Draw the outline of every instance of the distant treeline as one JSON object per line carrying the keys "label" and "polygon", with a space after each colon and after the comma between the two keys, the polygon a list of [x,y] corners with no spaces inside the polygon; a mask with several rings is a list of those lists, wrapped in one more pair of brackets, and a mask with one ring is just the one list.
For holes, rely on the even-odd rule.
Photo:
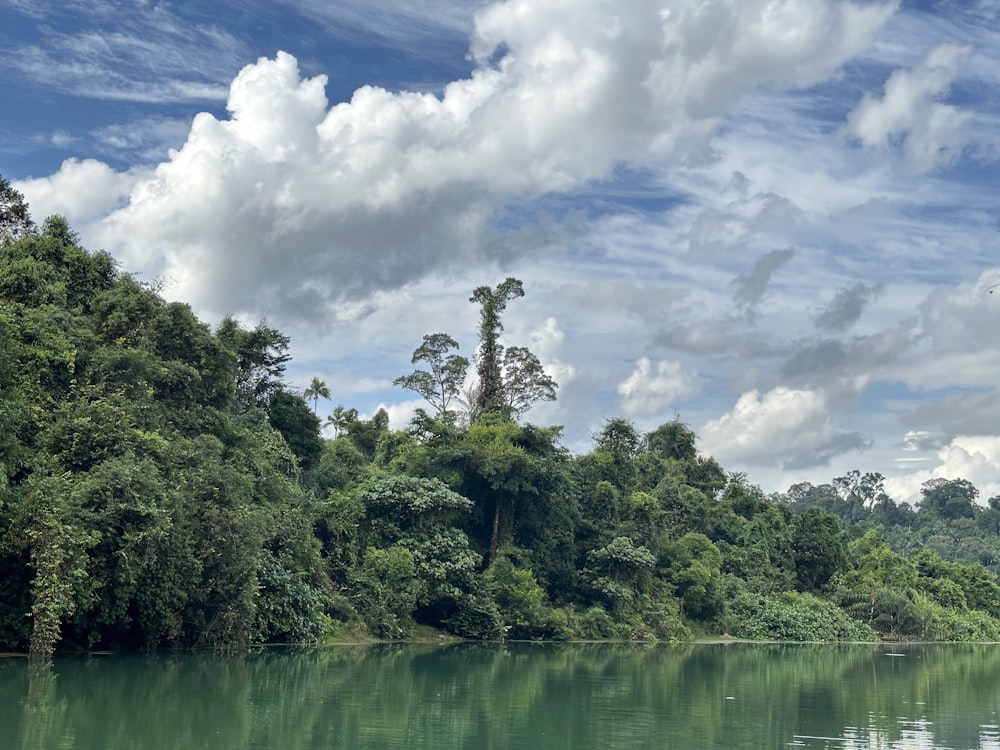
{"label": "distant treeline", "polygon": [[289,339],[263,322],[251,330],[228,318],[212,328],[117,267],[109,255],[84,251],[64,219],[52,216],[36,229],[20,196],[3,181],[0,201],[0,650],[22,650],[43,658],[57,649],[163,649],[367,637],[395,639],[434,629],[473,639],[688,639],[706,635],[803,640],[943,639],[1000,641],[1000,589],[997,585],[1000,501],[978,506],[975,487],[963,480],[929,482],[916,511],[885,496],[879,475],[854,472],[826,486],[797,485],[773,497],[696,451],[696,434],[677,420],[644,434],[623,418],[608,419],[586,455],[572,455],[559,443],[560,429],[518,422],[533,402],[555,398],[557,387],[528,349],[500,344],[504,306],[524,293],[516,278],[472,292],[481,317],[475,388],[462,392],[468,364],[447,334],[429,334],[413,356],[418,369],[397,382],[428,398],[407,429],[391,430],[384,410],[367,419],[340,405],[328,421],[337,437],[324,440],[315,407],[330,394],[319,380],[300,394],[285,381]]}

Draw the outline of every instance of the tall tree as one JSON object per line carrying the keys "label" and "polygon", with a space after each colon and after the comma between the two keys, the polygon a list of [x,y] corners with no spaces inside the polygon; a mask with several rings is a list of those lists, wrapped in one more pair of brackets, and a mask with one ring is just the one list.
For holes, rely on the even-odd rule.
{"label": "tall tree", "polygon": [[478,384],[473,391],[469,410],[472,422],[487,414],[493,414],[512,419],[524,413],[539,401],[555,401],[558,384],[544,370],[537,357],[525,347],[504,347],[499,341],[503,326],[501,316],[505,309],[508,301],[524,296],[523,286],[520,280],[509,277],[494,289],[484,286],[477,288],[469,300],[481,304],[477,361]]}
{"label": "tall tree", "polygon": [[499,341],[503,326],[501,317],[506,308],[508,302],[524,296],[522,281],[509,276],[493,290],[487,286],[482,286],[475,289],[469,301],[480,304],[479,345],[477,372],[479,379],[479,388],[475,410],[479,415],[505,413],[506,404],[503,375],[503,347]]}
{"label": "tall tree", "polygon": [[455,354],[448,354],[449,350],[459,348],[458,343],[446,333],[435,333],[423,336],[423,343],[415,350],[411,359],[412,365],[421,362],[428,364],[430,370],[417,370],[410,374],[396,378],[393,384],[418,393],[435,409],[437,418],[444,418],[448,415],[450,403],[459,396],[469,363],[468,358]]}
{"label": "tall tree", "polygon": [[314,414],[316,413],[318,400],[321,398],[329,400],[332,397],[329,389],[325,382],[318,377],[314,376],[310,384],[303,393],[303,398],[308,401],[312,401]]}

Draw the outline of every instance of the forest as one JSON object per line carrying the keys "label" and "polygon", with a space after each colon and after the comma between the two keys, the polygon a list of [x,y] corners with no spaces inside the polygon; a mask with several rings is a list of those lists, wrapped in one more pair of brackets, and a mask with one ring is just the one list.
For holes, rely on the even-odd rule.
{"label": "forest", "polygon": [[573,454],[560,444],[560,428],[523,421],[532,404],[556,398],[559,388],[528,349],[505,344],[502,313],[526,291],[517,278],[472,290],[470,315],[478,316],[479,348],[469,360],[446,332],[426,335],[396,383],[427,400],[405,429],[391,430],[385,410],[363,419],[355,409],[339,405],[325,424],[316,413],[330,393],[318,379],[301,391],[286,381],[290,339],[263,321],[251,329],[230,318],[209,326],[181,302],[165,302],[156,283],[137,281],[106,253],[86,251],[64,218],[52,216],[36,227],[22,196],[0,177],[0,649],[46,658],[57,650],[142,650],[412,638],[681,641],[717,637],[813,641],[899,639],[1000,641],[1000,497],[980,504],[976,487],[964,480],[931,480],[914,508],[888,497],[879,473],[854,471],[825,485],[800,484],[772,496],[698,451],[695,432],[675,419],[645,434],[624,418],[608,416],[587,454]]}

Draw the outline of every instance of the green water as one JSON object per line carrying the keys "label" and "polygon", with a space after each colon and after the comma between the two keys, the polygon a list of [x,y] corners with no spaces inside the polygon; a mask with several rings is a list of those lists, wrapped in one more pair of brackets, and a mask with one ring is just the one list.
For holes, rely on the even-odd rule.
{"label": "green water", "polygon": [[306,651],[268,650],[241,656],[195,655],[60,657],[49,671],[35,672],[21,658],[0,659],[0,749],[50,750],[292,748],[474,748],[478,750],[570,748],[574,750],[624,748],[969,748],[1000,750],[1000,645],[861,646],[732,644],[639,648],[622,645],[485,645],[342,647]]}

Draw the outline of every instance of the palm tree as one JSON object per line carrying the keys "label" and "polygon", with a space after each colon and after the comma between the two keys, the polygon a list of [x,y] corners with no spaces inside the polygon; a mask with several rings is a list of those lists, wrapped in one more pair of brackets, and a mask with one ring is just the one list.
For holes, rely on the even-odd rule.
{"label": "palm tree", "polygon": [[303,398],[313,402],[314,414],[316,413],[317,403],[320,398],[327,399],[331,399],[331,393],[325,382],[314,376],[310,384],[303,393]]}
{"label": "palm tree", "polygon": [[338,437],[341,433],[345,432],[350,424],[358,420],[358,410],[354,408],[347,409],[342,405],[338,405],[331,416],[326,419],[325,426],[334,426],[334,437]]}
{"label": "palm tree", "polygon": [[460,425],[467,428],[481,416],[481,411],[479,407],[481,396],[481,391],[479,381],[475,381],[466,388],[462,389],[461,394],[455,399],[459,407],[458,420]]}

